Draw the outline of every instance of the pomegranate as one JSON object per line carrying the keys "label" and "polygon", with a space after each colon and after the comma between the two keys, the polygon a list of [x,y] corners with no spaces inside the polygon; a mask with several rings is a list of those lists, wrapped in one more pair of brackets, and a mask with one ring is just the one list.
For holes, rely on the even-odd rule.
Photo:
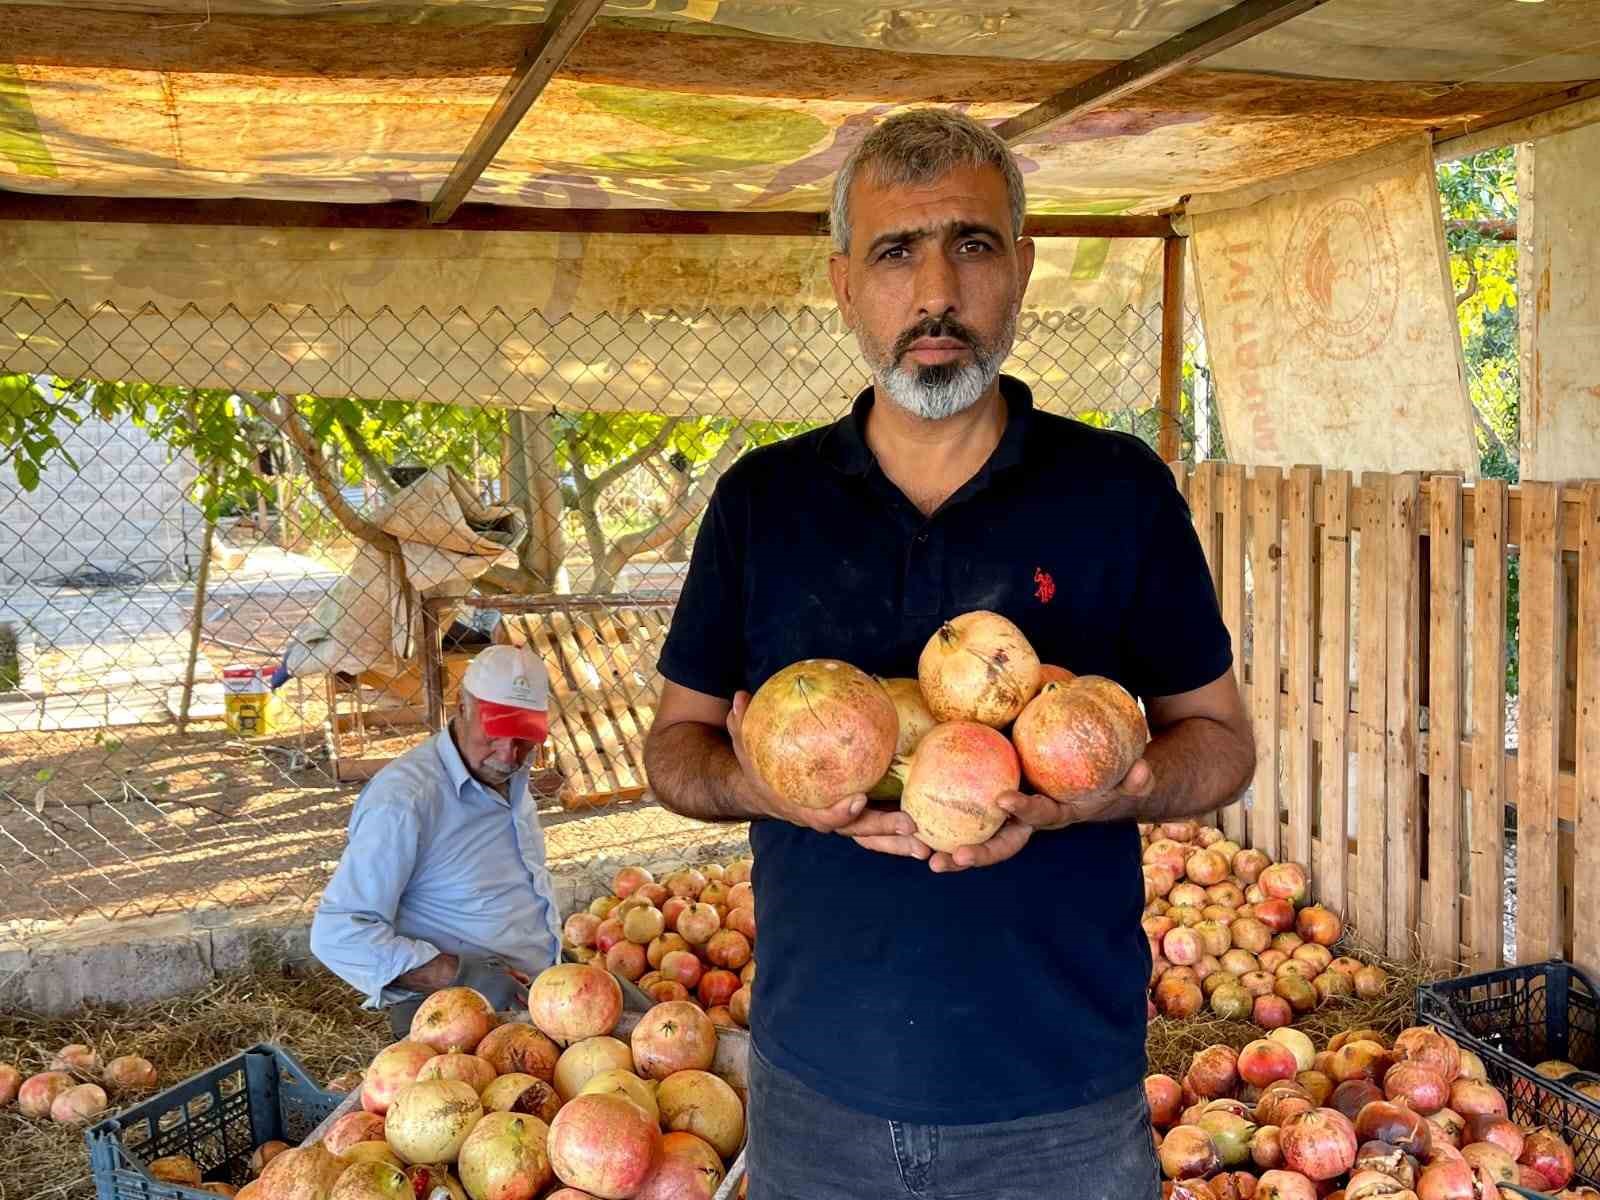
{"label": "pomegranate", "polygon": [[653,907],[660,909],[671,894],[664,884],[653,882],[641,885],[635,892],[636,897],[644,899]]}
{"label": "pomegranate", "polygon": [[[757,918],[753,907],[731,908],[724,921],[724,930],[738,935],[744,939],[744,955],[746,962],[752,953],[757,933]],[[718,935],[713,935],[712,942],[716,941]]]}
{"label": "pomegranate", "polygon": [[1316,1185],[1303,1174],[1292,1170],[1268,1170],[1258,1179],[1255,1200],[1316,1200],[1319,1194]]}
{"label": "pomegranate", "polygon": [[1157,1153],[1163,1172],[1168,1179],[1196,1179],[1208,1175],[1220,1167],[1220,1159],[1209,1135],[1202,1129],[1193,1125],[1178,1125],[1166,1134]]}
{"label": "pomegranate", "polygon": [[1326,970],[1317,976],[1312,982],[1320,1003],[1325,1003],[1329,1000],[1347,998],[1355,992],[1349,977],[1331,970]]}
{"label": "pomegranate", "polygon": [[664,933],[652,941],[646,949],[647,961],[653,970],[660,970],[666,955],[676,951],[688,951],[693,956],[692,947],[676,931]]}
{"label": "pomegranate", "polygon": [[408,1040],[391,1044],[374,1057],[365,1074],[361,1096],[362,1107],[369,1112],[383,1115],[399,1091],[415,1082],[424,1064],[436,1056],[437,1052],[431,1045]]}
{"label": "pomegranate", "polygon": [[1220,854],[1211,850],[1202,850],[1189,857],[1186,866],[1186,872],[1189,879],[1195,883],[1208,888],[1222,883],[1228,876],[1230,863]]}
{"label": "pomegranate", "polygon": [[641,886],[655,882],[653,874],[643,867],[632,865],[620,867],[613,876],[611,884],[612,892],[620,899],[627,899]]}
{"label": "pomegranate", "polygon": [[1355,1078],[1337,1084],[1330,1100],[1330,1106],[1339,1111],[1352,1120],[1356,1120],[1363,1109],[1370,1104],[1385,1099],[1381,1090],[1368,1078]]}
{"label": "pomegranate", "polygon": [[1293,1010],[1289,1001],[1278,995],[1269,994],[1256,997],[1252,1012],[1252,1018],[1256,1024],[1262,1028],[1270,1030],[1290,1024],[1293,1018]]}
{"label": "pomegranate", "polygon": [[1415,1111],[1424,1115],[1430,1114],[1445,1106],[1450,1097],[1450,1090],[1439,1071],[1417,1060],[1399,1061],[1383,1075],[1385,1095],[1391,1100],[1402,1099]]}
{"label": "pomegranate", "polygon": [[1011,742],[989,726],[969,721],[952,721],[937,726],[925,736],[914,758],[900,805],[917,823],[917,837],[932,849],[948,851],[985,842],[1004,822],[1007,815],[996,803],[1000,796],[1018,789],[1021,771]]}
{"label": "pomegranate", "polygon": [[1239,984],[1253,999],[1273,995],[1275,980],[1272,974],[1262,969],[1256,969],[1245,973],[1238,978]]}
{"label": "pomegranate", "polygon": [[287,1149],[276,1155],[264,1169],[258,1184],[262,1195],[270,1200],[325,1200],[349,1165],[345,1160],[330,1153],[319,1143],[309,1147]]}
{"label": "pomegranate", "polygon": [[680,983],[688,989],[697,986],[704,970],[700,960],[692,951],[672,951],[663,957],[660,967],[663,977]]}
{"label": "pomegranate", "polygon": [[405,1168],[415,1196],[431,1199],[442,1189],[451,1200],[469,1200],[466,1191],[450,1172],[446,1164],[417,1164]]}
{"label": "pomegranate", "polygon": [[1417,1200],[1415,1192],[1404,1182],[1386,1171],[1368,1169],[1354,1171],[1344,1189],[1339,1194],[1342,1200]]}
{"label": "pomegranate", "polygon": [[647,946],[657,937],[666,931],[663,914],[655,907],[642,907],[629,912],[623,921],[623,934],[628,941],[642,947]]}
{"label": "pomegranate", "polygon": [[1294,1055],[1299,1072],[1313,1069],[1315,1062],[1315,1048],[1310,1037],[1298,1030],[1290,1028],[1275,1030],[1267,1036],[1269,1041],[1287,1046]]}
{"label": "pomegranate", "polygon": [[690,898],[681,896],[672,896],[661,905],[666,930],[676,933],[677,922],[683,913],[694,903]]}
{"label": "pomegranate", "polygon": [[643,946],[630,941],[622,941],[613,946],[606,952],[604,960],[608,971],[615,975],[635,982],[644,975],[648,966]]}
{"label": "pomegranate", "polygon": [[479,1093],[495,1079],[497,1071],[487,1060],[475,1054],[451,1053],[436,1056],[426,1062],[418,1073],[417,1081],[432,1079],[456,1079],[468,1083]]}
{"label": "pomegranate", "polygon": [[1271,863],[1270,857],[1264,852],[1258,849],[1241,849],[1233,855],[1231,866],[1233,875],[1245,887],[1257,883],[1261,874]]}
{"label": "pomegranate", "polygon": [[1505,1097],[1496,1088],[1484,1081],[1458,1078],[1450,1086],[1448,1100],[1449,1107],[1466,1118],[1480,1115],[1507,1116],[1508,1112]]}
{"label": "pomegranate", "polygon": [[997,729],[1013,723],[1040,687],[1040,661],[1024,635],[1013,623],[996,613],[980,610],[962,614],[945,623],[929,640],[918,659],[918,681],[929,710],[938,721],[978,722]]}
{"label": "pomegranate", "polygon": [[1251,951],[1236,946],[1220,956],[1220,964],[1223,970],[1237,978],[1250,972],[1259,970],[1259,961]]}
{"label": "pomegranate", "polygon": [[1335,945],[1343,933],[1343,922],[1337,914],[1320,905],[1310,905],[1300,910],[1296,918],[1296,931],[1306,942],[1326,947]]}
{"label": "pomegranate", "polygon": [[1197,962],[1205,951],[1199,934],[1193,929],[1179,926],[1171,930],[1162,938],[1162,954],[1171,964],[1183,966],[1192,965]]}
{"label": "pomegranate", "polygon": [[685,986],[674,980],[658,979],[648,983],[642,978],[640,982],[641,989],[656,1003],[691,1000],[691,994]]}
{"label": "pomegranate", "polygon": [[390,1106],[385,1118],[385,1139],[397,1155],[406,1163],[434,1163],[451,1161],[473,1127],[484,1115],[478,1092],[469,1084],[455,1079],[437,1079],[416,1082],[401,1092]]}
{"label": "pomegranate", "polygon": [[1389,978],[1383,968],[1373,965],[1366,965],[1356,972],[1353,978],[1354,987],[1357,995],[1364,999],[1374,999],[1382,996],[1388,988]]}
{"label": "pomegranate", "polygon": [[1461,1157],[1436,1160],[1428,1164],[1419,1175],[1416,1191],[1420,1200],[1480,1200],[1483,1194],[1477,1171]]}
{"label": "pomegranate", "polygon": [[1158,839],[1150,843],[1142,853],[1141,857],[1143,865],[1160,867],[1170,872],[1175,882],[1184,876],[1186,860],[1185,848],[1180,844],[1169,839]]}
{"label": "pomegranate", "polygon": [[1334,1081],[1324,1073],[1314,1070],[1297,1072],[1296,1080],[1311,1096],[1314,1107],[1323,1107],[1328,1105],[1335,1087]]}
{"label": "pomegranate", "polygon": [[633,1196],[633,1200],[712,1200],[724,1176],[720,1164],[714,1169],[681,1157],[662,1156]]}
{"label": "pomegranate", "polygon": [[1155,1000],[1163,1016],[1174,1020],[1191,1018],[1200,1011],[1205,1002],[1202,990],[1197,984],[1180,979],[1172,980],[1163,979],[1156,987]]}
{"label": "pomegranate", "polygon": [[1425,1158],[1431,1150],[1431,1125],[1406,1103],[1386,1100],[1377,1100],[1364,1105],[1355,1118],[1354,1127],[1361,1142],[1378,1141],[1393,1146],[1417,1158]]}
{"label": "pomegranate", "polygon": [[[755,693],[743,718],[742,740],[756,773],[774,793],[800,808],[824,808],[845,797],[865,793],[884,776],[894,756],[900,722],[894,701],[879,681],[845,662],[828,659],[812,659],[794,663],[771,676]],[[667,885],[675,895],[682,894],[669,878]]]}
{"label": "pomegranate", "polygon": [[705,946],[709,941],[721,928],[721,918],[714,906],[701,902],[694,902],[678,918],[676,931],[692,946]]}
{"label": "pomegranate", "polygon": [[742,934],[729,929],[722,929],[712,935],[705,945],[705,955],[710,962],[717,966],[733,970],[741,969],[751,958],[751,945]]}
{"label": "pomegranate", "polygon": [[1262,870],[1257,879],[1266,897],[1286,900],[1297,906],[1304,902],[1308,889],[1308,877],[1305,867],[1298,863],[1285,861],[1273,864]]}
{"label": "pomegranate", "polygon": [[1309,1094],[1298,1083],[1287,1081],[1277,1081],[1262,1090],[1256,1105],[1254,1116],[1259,1124],[1280,1126],[1296,1113],[1317,1107],[1310,1102]]}
{"label": "pomegranate", "polygon": [[23,1116],[39,1119],[48,1117],[57,1097],[74,1086],[76,1082],[70,1073],[62,1071],[48,1071],[33,1075],[21,1083],[17,1095],[17,1106]]}
{"label": "pomegranate", "polygon": [[1427,1117],[1431,1131],[1430,1136],[1432,1149],[1435,1154],[1442,1148],[1459,1148],[1463,1143],[1465,1128],[1465,1119],[1453,1110],[1445,1107]]}
{"label": "pomegranate", "polygon": [[4,1108],[15,1100],[23,1078],[19,1070],[14,1066],[4,1063],[0,1063],[0,1108]]}
{"label": "pomegranate", "polygon": [[138,1056],[119,1056],[108,1063],[105,1072],[105,1081],[120,1093],[137,1093],[153,1089],[158,1081],[157,1069],[149,1060]]}
{"label": "pomegranate", "polygon": [[497,1074],[523,1073],[548,1081],[552,1079],[555,1065],[561,1050],[546,1036],[528,1024],[508,1022],[489,1033],[477,1047],[476,1055],[489,1063]]}
{"label": "pomegranate", "polygon": [[1271,1125],[1258,1126],[1251,1140],[1250,1146],[1251,1160],[1258,1170],[1269,1170],[1281,1167],[1283,1163],[1279,1126]]}
{"label": "pomegranate", "polygon": [[1525,1136],[1520,1127],[1505,1117],[1493,1114],[1479,1114],[1468,1118],[1464,1139],[1468,1144],[1483,1142],[1499,1146],[1515,1160],[1521,1156],[1524,1146]]}
{"label": "pomegranate", "polygon": [[482,1091],[480,1101],[487,1112],[513,1112],[536,1116],[548,1123],[560,1107],[561,1099],[550,1081],[524,1073],[514,1072],[499,1076]]}
{"label": "pomegranate", "polygon": [[538,1118],[512,1113],[490,1113],[480,1120],[460,1147],[457,1162],[460,1179],[472,1200],[534,1200],[552,1180],[552,1171],[546,1149],[548,1126]]}
{"label": "pomegranate", "polygon": [[240,1192],[233,1185],[218,1181],[206,1181],[198,1185],[199,1190],[226,1197],[236,1197]]}
{"label": "pomegranate", "polygon": [[751,989],[747,986],[742,986],[733,993],[728,1002],[728,1007],[730,1014],[738,1025],[745,1027],[749,1027],[752,995]]}
{"label": "pomegranate", "polygon": [[1294,1078],[1300,1068],[1294,1052],[1288,1046],[1266,1039],[1258,1039],[1249,1043],[1238,1053],[1238,1075],[1247,1083],[1257,1087],[1263,1087],[1276,1080]]}
{"label": "pomegranate", "polygon": [[580,1090],[579,1095],[602,1094],[612,1094],[619,1095],[633,1103],[645,1114],[652,1124],[659,1124],[660,1116],[654,1085],[630,1072],[618,1069],[610,1069],[599,1073],[588,1080]]}
{"label": "pomegranate", "polygon": [[581,1039],[608,1034],[615,1026],[622,1012],[622,993],[618,981],[604,968],[577,964],[558,964],[547,969],[534,979],[529,990],[529,1009],[534,1025],[557,1045],[568,1045]]}
{"label": "pomegranate", "polygon": [[1294,909],[1290,901],[1274,898],[1264,900],[1254,906],[1254,918],[1263,924],[1273,934],[1282,934],[1292,929],[1295,919]]}
{"label": "pomegranate", "polygon": [[1144,1079],[1144,1086],[1152,1122],[1158,1128],[1167,1128],[1177,1121],[1182,1102],[1181,1088],[1177,1081],[1164,1074],[1151,1074]]}
{"label": "pomegranate", "polygon": [[[259,1178],[274,1158],[290,1148],[287,1143],[277,1140],[270,1140],[256,1146],[249,1157],[247,1166],[252,1178]],[[197,1179],[199,1175],[199,1168],[183,1155],[172,1156],[178,1170],[182,1170],[185,1163],[191,1164]],[[168,1178],[156,1173],[156,1164],[152,1164],[150,1170],[158,1178]]]}
{"label": "pomegranate", "polygon": [[1393,1047],[1393,1056],[1396,1062],[1415,1062],[1433,1068],[1448,1086],[1460,1074],[1460,1049],[1454,1039],[1434,1028],[1418,1026],[1406,1029],[1396,1037]]}
{"label": "pomegranate", "polygon": [[1231,936],[1226,925],[1214,920],[1203,920],[1193,927],[1193,931],[1199,938],[1205,955],[1215,958],[1231,950]]}
{"label": "pomegranate", "polygon": [[[1144,714],[1134,697],[1114,681],[1098,676],[1081,676],[1069,683],[1047,685],[1017,718],[1013,735],[1026,777],[1036,789],[1059,800],[1107,791],[1121,781],[1146,748],[1150,737]],[[1226,874],[1226,865],[1214,851],[1200,850],[1189,857],[1184,866],[1195,884],[1218,883]],[[1200,875],[1193,874],[1196,858],[1200,860]]]}
{"label": "pomegranate", "polygon": [[1248,1118],[1227,1110],[1216,1109],[1203,1112],[1197,1122],[1198,1127],[1205,1131],[1210,1138],[1224,1167],[1239,1167],[1248,1162],[1250,1155],[1250,1141],[1257,1127]]}
{"label": "pomegranate", "polygon": [[631,1050],[627,1044],[611,1036],[599,1036],[578,1041],[564,1051],[556,1067],[553,1080],[555,1088],[563,1100],[568,1100],[577,1095],[588,1080],[602,1071],[614,1069],[632,1071],[634,1066]]}
{"label": "pomegranate", "polygon": [[1554,1129],[1542,1127],[1533,1130],[1525,1136],[1523,1150],[1517,1161],[1539,1176],[1543,1182],[1541,1186],[1549,1190],[1559,1190],[1567,1185],[1575,1171],[1574,1153],[1567,1143]]}
{"label": "pomegranate", "polygon": [[1489,1143],[1471,1143],[1462,1147],[1461,1153],[1466,1162],[1478,1172],[1486,1173],[1495,1184],[1517,1183],[1519,1176],[1519,1167],[1515,1157],[1499,1146]]}
{"label": "pomegranate", "polygon": [[[197,1163],[186,1155],[178,1154],[155,1159],[147,1165],[146,1170],[153,1178],[165,1182],[196,1186],[201,1182],[201,1170]],[[250,1166],[253,1175],[258,1175],[265,1163],[257,1165],[253,1154]],[[275,1145],[281,1149],[288,1149],[283,1142],[264,1144]]]}
{"label": "pomegranate", "polygon": [[383,1139],[385,1123],[383,1116],[363,1111],[353,1111],[336,1120],[322,1140],[325,1147],[334,1155],[344,1157],[352,1146],[363,1142]]}
{"label": "pomegranate", "polygon": [[63,1091],[53,1099],[49,1115],[57,1124],[80,1124],[104,1112],[109,1104],[106,1092],[96,1084],[79,1084]]}
{"label": "pomegranate", "polygon": [[719,1028],[737,1028],[738,1024],[732,1016],[731,1009],[726,1006],[715,1006],[706,1009],[707,1017]]}
{"label": "pomegranate", "polygon": [[893,759],[885,774],[867,791],[870,798],[882,800],[899,800],[909,771],[910,760],[921,739],[937,722],[929,710],[916,680],[904,678],[879,678],[894,705],[897,713],[898,731]]}
{"label": "pomegranate", "polygon": [[733,972],[723,969],[714,969],[702,975],[696,993],[704,1007],[727,1006],[733,995],[741,985],[740,977]]}
{"label": "pomegranate", "polygon": [[1186,1079],[1199,1098],[1215,1098],[1228,1096],[1236,1089],[1240,1078],[1238,1069],[1239,1054],[1225,1045],[1211,1045],[1193,1054]]}
{"label": "pomegranate", "polygon": [[708,1070],[715,1056],[717,1037],[715,1027],[699,1007],[689,1002],[673,1002],[657,1005],[644,1014],[630,1037],[634,1063],[639,1073],[649,1078],[663,1080],[677,1071],[689,1069]]}
{"label": "pomegranate", "polygon": [[621,917],[614,915],[602,920],[596,930],[595,949],[601,955],[605,955],[613,948],[626,940]]}
{"label": "pomegranate", "polygon": [[97,1071],[100,1065],[99,1057],[95,1050],[86,1044],[74,1043],[62,1047],[54,1057],[51,1068],[53,1070],[91,1074]]}
{"label": "pomegranate", "polygon": [[1463,1077],[1480,1080],[1487,1080],[1487,1075],[1485,1066],[1482,1060],[1475,1052],[1462,1048],[1460,1052],[1460,1069],[1458,1077]]}
{"label": "pomegranate", "polygon": [[1340,1082],[1360,1078],[1370,1079],[1376,1081],[1383,1078],[1391,1062],[1389,1054],[1379,1043],[1364,1041],[1351,1041],[1344,1044],[1334,1051],[1330,1066],[1329,1074]]}
{"label": "pomegranate", "polygon": [[601,919],[606,918],[622,901],[614,895],[605,895],[596,898],[590,902],[587,911]]}
{"label": "pomegranate", "polygon": [[672,896],[692,900],[697,900],[710,880],[703,872],[695,868],[687,868],[668,876],[665,883]]}
{"label": "pomegranate", "polygon": [[1285,1160],[1288,1166],[1313,1180],[1320,1181],[1332,1179],[1347,1172],[1353,1164],[1358,1146],[1356,1131],[1349,1119],[1335,1109],[1319,1108],[1296,1114],[1280,1127],[1280,1139]]}
{"label": "pomegranate", "polygon": [[491,1003],[482,994],[469,987],[448,987],[425,997],[413,1018],[408,1040],[433,1046],[437,1054],[473,1051],[498,1022]]}
{"label": "pomegranate", "polygon": [[555,1174],[564,1184],[605,1200],[623,1200],[634,1195],[652,1171],[659,1153],[660,1133],[635,1104],[615,1094],[592,1094],[577,1097],[566,1103],[551,1124],[548,1137],[548,1155]]}
{"label": "pomegranate", "polygon": [[401,1167],[393,1163],[377,1160],[353,1163],[342,1172],[328,1195],[328,1200],[413,1200],[414,1194],[411,1181]]}
{"label": "pomegranate", "polygon": [[687,1070],[677,1072],[661,1082],[657,1095],[663,1130],[693,1133],[706,1141],[726,1160],[735,1157],[744,1139],[744,1109],[739,1097],[727,1083],[717,1076],[705,1071]]}

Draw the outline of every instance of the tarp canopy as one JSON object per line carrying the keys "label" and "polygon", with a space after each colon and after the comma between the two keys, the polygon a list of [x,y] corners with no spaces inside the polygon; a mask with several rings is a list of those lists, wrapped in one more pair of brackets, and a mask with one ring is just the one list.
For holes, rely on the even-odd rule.
{"label": "tarp canopy", "polygon": [[[430,200],[513,69],[547,7],[533,0],[398,3],[331,0],[62,0],[4,7],[0,55],[0,188],[113,196],[254,197],[343,201]],[[839,162],[873,121],[902,106],[929,102],[963,104],[978,118],[1001,119],[1231,7],[1235,0],[1013,0],[1004,6],[957,0],[890,5],[863,0],[613,0],[479,181],[473,200],[537,206],[820,210]],[[1222,190],[1353,154],[1412,131],[1452,126],[1600,74],[1595,0],[1336,0],[1076,122],[1045,131],[1018,146],[1036,212],[1150,211],[1187,193]]]}

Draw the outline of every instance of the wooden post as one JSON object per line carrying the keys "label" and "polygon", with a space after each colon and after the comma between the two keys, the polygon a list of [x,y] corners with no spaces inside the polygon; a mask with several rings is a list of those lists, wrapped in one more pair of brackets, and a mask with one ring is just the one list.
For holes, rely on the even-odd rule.
{"label": "wooden post", "polygon": [[214,520],[208,516],[205,522],[200,553],[200,560],[195,584],[190,624],[190,635],[185,674],[176,724],[177,734],[184,734],[188,722],[200,645],[216,525]]}
{"label": "wooden post", "polygon": [[1349,756],[1346,731],[1350,700],[1351,565],[1350,550],[1351,510],[1351,479],[1349,471],[1331,470],[1325,474],[1322,536],[1320,653],[1323,718],[1321,750],[1321,860],[1315,867],[1318,899],[1339,914],[1348,913],[1348,844]]}
{"label": "wooden post", "polygon": [[1158,452],[1163,461],[1172,462],[1182,455],[1179,424],[1184,346],[1184,280],[1186,239],[1174,236],[1163,240],[1162,322],[1160,368],[1160,422],[1158,438]]}
{"label": "wooden post", "polygon": [[445,680],[439,613],[433,602],[423,599],[420,603],[421,619],[421,643],[417,650],[417,660],[423,684],[428,728],[435,730],[443,730],[447,717],[444,698]]}
{"label": "wooden post", "polygon": [[564,554],[561,531],[561,495],[554,474],[554,447],[548,426],[549,415],[541,412],[514,409],[508,416],[506,459],[506,474],[509,487],[507,501],[524,513],[529,533],[519,552],[521,567],[539,581],[541,590],[555,591],[557,573]]}
{"label": "wooden post", "polygon": [[1251,599],[1251,702],[1257,753],[1256,769],[1253,782],[1250,827],[1251,845],[1277,860],[1280,856],[1279,782],[1281,702],[1279,681],[1281,604],[1281,575],[1282,473],[1278,467],[1256,466],[1252,483],[1251,575],[1253,585]]}
{"label": "wooden post", "polygon": [[1421,783],[1418,766],[1418,680],[1420,672],[1420,572],[1419,526],[1420,476],[1413,472],[1393,476],[1390,483],[1387,537],[1388,574],[1387,641],[1387,849],[1388,853],[1387,948],[1391,959],[1408,960],[1415,956],[1421,892],[1420,834]]}
{"label": "wooden post", "polygon": [[1289,476],[1285,514],[1287,530],[1287,606],[1284,618],[1284,639],[1287,656],[1287,728],[1284,745],[1287,833],[1286,856],[1314,872],[1313,847],[1315,792],[1312,712],[1314,703],[1316,629],[1314,493],[1319,473],[1316,467],[1294,466]]}
{"label": "wooden post", "polygon": [[1579,580],[1576,652],[1577,666],[1577,723],[1586,733],[1576,741],[1576,846],[1580,849],[1574,871],[1573,961],[1593,974],[1600,966],[1600,737],[1593,732],[1600,728],[1600,481],[1586,484],[1580,519]]}
{"label": "wooden post", "polygon": [[[1222,583],[1220,591],[1224,621],[1230,634],[1236,680],[1242,692],[1246,681],[1246,666],[1244,658],[1245,586],[1245,499],[1247,484],[1244,466],[1228,462],[1217,467],[1221,483],[1222,535],[1221,563]],[[1242,803],[1236,800],[1225,807],[1221,815],[1221,826],[1229,839],[1246,845],[1247,831]]]}
{"label": "wooden post", "polygon": [[1387,530],[1389,476],[1378,472],[1364,472],[1361,483],[1358,582],[1360,618],[1357,628],[1359,785],[1357,881],[1357,928],[1362,945],[1379,952],[1386,948],[1387,861],[1387,774],[1386,770],[1387,696],[1386,690],[1388,581]]}
{"label": "wooden post", "polygon": [[1472,740],[1470,841],[1469,864],[1471,967],[1478,971],[1500,967],[1503,956],[1504,934],[1505,719],[1507,486],[1502,480],[1480,479],[1474,487],[1473,557]]}
{"label": "wooden post", "polygon": [[1460,926],[1459,913],[1462,798],[1460,764],[1463,658],[1463,545],[1461,480],[1454,476],[1435,476],[1431,482],[1430,544],[1431,565],[1429,685],[1428,884],[1425,957],[1444,968],[1460,960]]}

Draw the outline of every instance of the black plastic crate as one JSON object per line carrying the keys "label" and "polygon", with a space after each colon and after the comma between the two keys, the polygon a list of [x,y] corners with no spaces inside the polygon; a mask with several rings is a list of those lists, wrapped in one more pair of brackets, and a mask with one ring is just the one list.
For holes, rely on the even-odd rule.
{"label": "black plastic crate", "polygon": [[[1572,1082],[1600,1082],[1600,991],[1581,969],[1555,958],[1543,963],[1504,968],[1418,986],[1416,1001],[1418,1021],[1440,1027],[1482,1058],[1490,1081],[1506,1094],[1513,1119],[1525,1125],[1554,1127],[1572,1144],[1580,1182],[1600,1187],[1600,1103],[1574,1090]],[[1535,1064],[1551,1059],[1569,1062],[1581,1072],[1561,1082],[1536,1073]]]}
{"label": "black plastic crate", "polygon": [[274,1045],[260,1044],[86,1130],[97,1200],[205,1200],[211,1193],[154,1179],[143,1169],[147,1163],[168,1155],[186,1154],[200,1166],[204,1179],[241,1186],[248,1181],[248,1159],[256,1145],[277,1139],[296,1146],[344,1097],[323,1091],[293,1057]]}

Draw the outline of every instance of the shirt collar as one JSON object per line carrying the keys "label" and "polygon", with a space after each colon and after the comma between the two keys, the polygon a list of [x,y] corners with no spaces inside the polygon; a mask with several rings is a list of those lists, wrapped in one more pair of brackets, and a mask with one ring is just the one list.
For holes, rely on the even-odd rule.
{"label": "shirt collar", "polygon": [[529,773],[526,768],[513,774],[509,782],[506,797],[482,784],[472,776],[466,766],[448,725],[435,736],[436,750],[454,791],[458,797],[469,784],[476,786],[499,802],[509,804],[517,798],[525,785]]}
{"label": "shirt collar", "polygon": [[[851,412],[828,427],[818,445],[819,454],[838,470],[847,475],[865,476],[876,460],[865,438],[866,419],[874,402],[874,388],[869,385],[854,400]],[[1031,390],[1019,379],[1002,374],[999,378],[1000,392],[1007,405],[1007,422],[1001,438],[981,473],[985,475],[1022,464],[1033,405]]]}

